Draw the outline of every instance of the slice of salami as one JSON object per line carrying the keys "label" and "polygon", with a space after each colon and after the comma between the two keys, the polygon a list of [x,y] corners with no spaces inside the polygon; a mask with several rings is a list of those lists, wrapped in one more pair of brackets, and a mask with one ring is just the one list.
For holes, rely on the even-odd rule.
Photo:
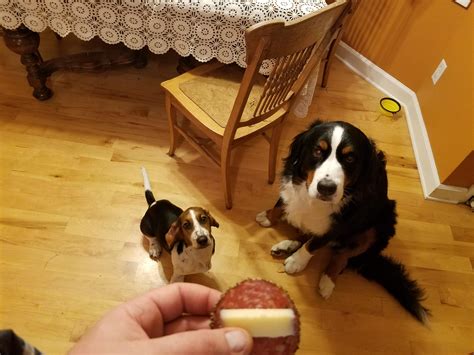
{"label": "slice of salami", "polygon": [[223,294],[220,300],[217,304],[211,318],[211,328],[220,328],[224,326],[220,316],[220,311],[224,309],[283,309],[288,308],[293,310],[295,315],[294,321],[294,335],[278,337],[254,337],[252,354],[264,355],[285,354],[294,354],[298,348],[300,337],[300,327],[299,314],[293,302],[285,290],[273,283],[265,280],[258,280],[250,279],[242,282],[231,288]]}

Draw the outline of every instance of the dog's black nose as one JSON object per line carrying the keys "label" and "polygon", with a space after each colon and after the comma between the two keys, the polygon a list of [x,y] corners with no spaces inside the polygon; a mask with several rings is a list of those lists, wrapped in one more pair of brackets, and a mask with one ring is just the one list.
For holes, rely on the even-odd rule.
{"label": "dog's black nose", "polygon": [[201,246],[206,246],[208,242],[208,238],[206,236],[202,235],[197,238],[197,243]]}
{"label": "dog's black nose", "polygon": [[317,186],[317,189],[320,194],[327,197],[332,195],[336,192],[337,188],[337,186],[335,182],[329,179],[324,179],[320,180]]}

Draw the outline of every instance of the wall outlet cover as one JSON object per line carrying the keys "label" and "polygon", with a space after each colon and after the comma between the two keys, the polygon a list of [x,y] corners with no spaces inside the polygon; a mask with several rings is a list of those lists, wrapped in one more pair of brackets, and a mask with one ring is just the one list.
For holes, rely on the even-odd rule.
{"label": "wall outlet cover", "polygon": [[442,59],[435,71],[433,72],[432,77],[433,84],[435,85],[442,75],[447,67],[447,63],[446,63],[445,59]]}

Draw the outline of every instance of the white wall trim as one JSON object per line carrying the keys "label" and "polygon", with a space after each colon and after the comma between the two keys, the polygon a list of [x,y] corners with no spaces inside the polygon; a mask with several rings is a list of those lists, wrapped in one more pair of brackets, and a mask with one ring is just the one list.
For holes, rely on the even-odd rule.
{"label": "white wall trim", "polygon": [[394,98],[404,106],[408,126],[419,173],[424,196],[429,199],[454,203],[466,201],[469,197],[470,190],[452,186],[442,185],[440,181],[438,172],[426,129],[418,100],[415,92],[377,66],[345,43],[341,41],[336,53],[336,57],[338,58],[348,67],[387,95]]}

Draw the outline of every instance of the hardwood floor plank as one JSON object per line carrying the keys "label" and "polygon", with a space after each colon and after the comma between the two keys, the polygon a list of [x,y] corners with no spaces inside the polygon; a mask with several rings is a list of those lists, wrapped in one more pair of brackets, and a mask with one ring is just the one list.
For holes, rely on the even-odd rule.
{"label": "hardwood floor plank", "polygon": [[459,241],[465,242],[474,243],[474,227],[470,228],[465,228],[454,226],[450,226],[451,229],[453,234],[454,240]]}

